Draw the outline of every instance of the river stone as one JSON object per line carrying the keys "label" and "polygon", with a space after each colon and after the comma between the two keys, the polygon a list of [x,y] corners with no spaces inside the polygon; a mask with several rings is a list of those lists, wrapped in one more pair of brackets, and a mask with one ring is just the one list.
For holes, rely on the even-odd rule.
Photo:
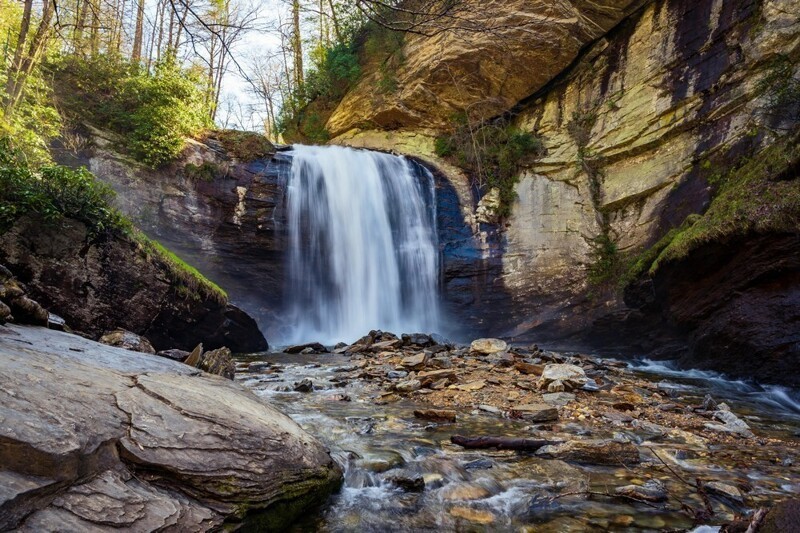
{"label": "river stone", "polygon": [[761,526],[758,530],[758,533],[782,533],[800,531],[800,499],[795,498],[779,503],[769,511]]}
{"label": "river stone", "polygon": [[386,479],[390,482],[406,492],[422,492],[425,488],[425,482],[422,476],[411,477],[401,476],[393,476]]}
{"label": "river stone", "polygon": [[157,355],[181,362],[184,362],[191,354],[190,352],[178,349],[171,349],[169,350],[163,350],[158,352]]}
{"label": "river stone", "polygon": [[10,308],[4,303],[0,300],[0,324],[4,324],[7,321],[13,318]]}
{"label": "river stone", "polygon": [[553,421],[558,419],[558,409],[551,405],[544,403],[539,403],[535,404],[526,404],[513,407],[510,412],[512,417],[516,417],[535,422]]}
{"label": "river stone", "polygon": [[517,362],[513,367],[519,372],[526,375],[541,375],[544,370],[544,366],[540,365],[523,362]]}
{"label": "river stone", "polygon": [[573,440],[559,444],[545,446],[536,451],[536,455],[545,457],[580,463],[615,466],[640,463],[638,448],[632,443],[613,440]]}
{"label": "river stone", "polygon": [[726,404],[722,403],[717,411],[713,415],[715,419],[722,421],[725,425],[710,423],[704,424],[708,429],[735,434],[745,438],[751,439],[755,437],[747,423],[742,420],[732,412],[731,412]]}
{"label": "river stone", "polygon": [[426,347],[431,346],[437,343],[432,339],[430,335],[425,334],[421,333],[415,333],[411,334],[402,334],[401,337],[404,346],[411,346]]}
{"label": "river stone", "polygon": [[150,354],[156,354],[155,350],[150,342],[145,338],[129,331],[119,328],[103,335],[99,340],[101,343],[133,351]]}
{"label": "river stone", "polygon": [[496,518],[494,514],[488,511],[475,509],[468,507],[459,506],[451,508],[449,512],[451,516],[467,520],[467,521],[483,525],[488,525],[493,523]]}
{"label": "river stone", "polygon": [[492,338],[481,338],[473,341],[470,346],[470,350],[475,353],[486,355],[502,352],[507,350],[508,346],[506,342],[500,339]]}
{"label": "river stone", "polygon": [[575,365],[567,364],[549,364],[544,367],[542,375],[539,381],[539,389],[545,389],[549,392],[559,392],[570,391],[581,387],[586,384],[588,380],[582,368]]}
{"label": "river stone", "polygon": [[288,346],[282,352],[289,354],[312,353],[329,353],[329,350],[325,346],[317,342],[313,342],[299,345]]}
{"label": "river stone", "polygon": [[400,382],[396,384],[395,389],[399,392],[407,393],[415,391],[420,389],[422,385],[419,380],[414,379]]}
{"label": "river stone", "polygon": [[200,531],[217,528],[224,519],[263,509],[288,499],[300,512],[330,491],[341,478],[341,472],[322,445],[287,417],[238,384],[170,360],[104,345],[71,334],[40,328],[10,326],[0,334],[0,390],[4,391],[0,428],[0,465],[0,529],[94,531],[115,525],[134,532],[161,529]]}
{"label": "river stone", "polygon": [[313,383],[310,379],[306,378],[299,381],[301,382],[293,384],[293,390],[296,392],[308,393],[313,391]]}
{"label": "river stone", "polygon": [[708,482],[703,484],[703,488],[708,492],[728,502],[741,505],[744,501],[744,497],[741,492],[737,487],[725,483],[713,481],[715,482]]}
{"label": "river stone", "polygon": [[479,485],[463,482],[461,483],[455,483],[445,487],[441,491],[441,498],[447,501],[467,501],[483,499],[490,495],[489,491],[485,488]]}
{"label": "river stone", "polygon": [[615,494],[632,498],[656,503],[666,501],[668,497],[667,489],[661,481],[653,479],[648,481],[642,485],[629,485],[615,488]]}
{"label": "river stone", "polygon": [[417,370],[424,367],[429,358],[428,354],[421,352],[421,353],[403,358],[400,363],[403,367],[408,369]]}
{"label": "river stone", "polygon": [[576,400],[576,396],[572,393],[562,392],[558,392],[554,393],[546,393],[542,395],[543,401],[549,404],[559,406],[564,406],[571,402]]}
{"label": "river stone", "polygon": [[230,349],[223,347],[216,350],[207,351],[202,355],[199,363],[196,367],[211,374],[219,375],[232,380],[235,376],[235,366]]}
{"label": "river stone", "polygon": [[413,413],[416,418],[436,421],[455,422],[457,415],[456,411],[444,409],[422,409],[420,410],[415,410]]}
{"label": "river stone", "polygon": [[26,296],[19,296],[8,301],[11,312],[18,323],[46,326],[48,322],[48,311],[43,308],[38,302]]}

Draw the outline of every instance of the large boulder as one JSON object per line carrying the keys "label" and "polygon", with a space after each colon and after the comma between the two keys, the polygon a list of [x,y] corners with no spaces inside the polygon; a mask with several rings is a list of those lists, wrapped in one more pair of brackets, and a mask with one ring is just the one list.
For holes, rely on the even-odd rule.
{"label": "large boulder", "polygon": [[225,520],[236,520],[253,511],[264,511],[288,518],[323,498],[338,482],[342,474],[323,446],[291,420],[239,385],[171,360],[103,345],[74,335],[40,328],[14,326],[0,328],[0,401],[0,465],[0,530],[19,528],[24,531],[97,530],[112,527],[138,531],[162,530],[199,531],[218,529]]}
{"label": "large boulder", "polygon": [[501,339],[491,338],[484,338],[480,339],[477,339],[471,342],[470,349],[473,353],[487,355],[505,351],[508,347],[507,343]]}
{"label": "large boulder", "polygon": [[546,390],[551,393],[569,391],[579,388],[587,383],[588,379],[582,368],[575,365],[567,364],[547,364],[544,369],[541,377],[539,381],[539,387]]}

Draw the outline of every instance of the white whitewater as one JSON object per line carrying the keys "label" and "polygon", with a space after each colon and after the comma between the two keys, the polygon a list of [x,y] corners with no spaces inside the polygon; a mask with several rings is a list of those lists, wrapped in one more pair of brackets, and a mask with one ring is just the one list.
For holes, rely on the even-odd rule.
{"label": "white whitewater", "polygon": [[295,145],[293,151],[293,162],[287,190],[287,213],[290,246],[285,297],[293,327],[288,343],[317,341],[329,344],[354,341],[374,328],[396,333],[437,331],[439,323],[438,291],[439,263],[433,176],[426,169],[403,158],[381,153],[340,147],[318,147]]}

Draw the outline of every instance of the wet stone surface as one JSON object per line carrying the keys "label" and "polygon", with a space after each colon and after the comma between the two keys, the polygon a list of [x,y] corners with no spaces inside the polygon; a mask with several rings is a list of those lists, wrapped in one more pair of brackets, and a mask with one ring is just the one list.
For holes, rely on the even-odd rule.
{"label": "wet stone surface", "polygon": [[[317,512],[296,525],[299,530],[346,531],[462,531],[503,530],[526,531],[689,530],[700,524],[723,525],[741,514],[791,498],[800,491],[800,405],[791,390],[761,388],[697,372],[675,372],[666,367],[631,368],[624,362],[513,347],[489,354],[464,346],[371,342],[367,336],[333,354],[262,354],[237,362],[237,380],[267,398],[327,445],[345,472],[344,487]],[[468,449],[451,443],[452,436],[524,439],[524,443],[555,442],[538,450]],[[313,381],[313,391],[294,393],[292,384]],[[561,381],[565,390],[552,390],[553,381]]]}

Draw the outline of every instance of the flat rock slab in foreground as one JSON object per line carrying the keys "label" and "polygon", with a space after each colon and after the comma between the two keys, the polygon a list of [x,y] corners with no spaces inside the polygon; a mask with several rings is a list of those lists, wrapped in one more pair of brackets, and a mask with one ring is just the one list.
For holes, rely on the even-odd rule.
{"label": "flat rock slab in foreground", "polygon": [[15,527],[31,531],[73,530],[82,531],[113,527],[146,531],[164,528],[197,532],[217,527],[227,518],[238,518],[249,512],[280,507],[302,510],[303,504],[325,497],[342,475],[322,445],[292,421],[235,383],[170,360],[102,345],[76,336],[41,328],[0,326],[0,512],[0,531]]}

